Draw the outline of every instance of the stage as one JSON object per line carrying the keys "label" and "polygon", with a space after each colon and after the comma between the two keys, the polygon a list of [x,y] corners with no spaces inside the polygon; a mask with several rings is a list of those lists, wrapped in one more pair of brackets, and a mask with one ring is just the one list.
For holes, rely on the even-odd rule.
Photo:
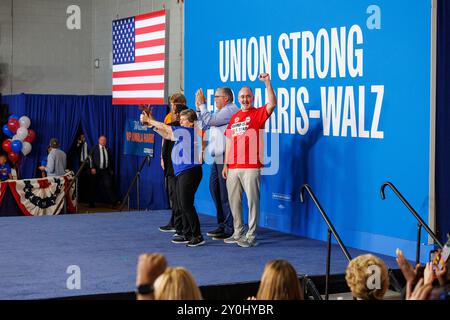
{"label": "stage", "polygon": [[[159,252],[165,254],[170,266],[184,266],[191,271],[201,287],[257,282],[260,278],[265,264],[272,259],[285,259],[292,263],[299,274],[316,275],[325,275],[326,243],[260,228],[260,246],[252,248],[242,248],[235,245],[227,245],[220,241],[212,241],[208,236],[206,245],[195,248],[189,248],[184,245],[170,243],[172,234],[159,232],[158,227],[166,224],[170,218],[169,211],[92,214],[72,214],[59,216],[37,217],[6,217],[0,219],[0,299],[42,299],[130,293],[134,291],[135,282],[136,264],[139,254],[146,252]],[[67,290],[66,283],[71,274],[66,273],[68,266],[79,265],[81,272],[81,290]],[[332,257],[332,274],[343,274],[348,263],[337,246],[333,246]],[[203,234],[215,227],[215,218],[202,215],[200,219]],[[379,255],[390,268],[398,268],[394,258]],[[350,254],[354,257],[365,252],[349,248]]]}

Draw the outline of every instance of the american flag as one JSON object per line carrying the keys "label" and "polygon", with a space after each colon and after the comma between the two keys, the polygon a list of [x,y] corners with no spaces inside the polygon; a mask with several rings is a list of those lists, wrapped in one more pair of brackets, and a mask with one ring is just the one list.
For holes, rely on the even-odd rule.
{"label": "american flag", "polygon": [[166,13],[164,9],[156,12],[113,21],[112,31],[113,41],[113,67],[112,84],[113,104],[164,104],[165,82],[165,45],[166,23]]}

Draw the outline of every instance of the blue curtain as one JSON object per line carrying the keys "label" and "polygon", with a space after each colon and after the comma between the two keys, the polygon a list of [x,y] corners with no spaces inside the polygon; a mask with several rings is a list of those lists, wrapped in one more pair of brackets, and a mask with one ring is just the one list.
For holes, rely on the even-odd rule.
{"label": "blue curtain", "polygon": [[437,73],[436,118],[436,208],[438,233],[439,237],[442,242],[446,241],[446,233],[450,232],[450,168],[449,164],[450,158],[450,129],[449,125],[450,121],[450,28],[450,3],[446,0],[438,0],[438,6],[437,29]]}
{"label": "blue curtain", "polygon": [[[33,95],[23,94],[4,97],[4,102],[10,105],[10,112],[20,116],[26,115],[32,120],[31,128],[36,131],[37,138],[33,145],[33,149],[30,155],[23,158],[20,167],[20,174],[22,178],[33,178],[38,165],[47,154],[47,147],[49,140],[53,137],[58,138],[61,144],[61,149],[68,153],[75,140],[80,124],[90,148],[97,143],[99,135],[104,134],[108,140],[108,145],[112,150],[114,161],[116,185],[119,197],[123,198],[140,164],[145,159],[141,157],[124,155],[124,131],[127,118],[138,119],[139,113],[137,106],[113,106],[111,96],[82,96],[60,95]],[[154,159],[150,166],[146,166],[142,172],[140,184],[140,197],[141,209],[161,210],[167,208],[167,200],[164,185],[164,175],[160,166],[161,138],[156,134]],[[154,113],[156,119],[162,121],[166,113],[166,106],[155,106]],[[137,208],[136,188],[134,188],[130,200],[131,208]]]}

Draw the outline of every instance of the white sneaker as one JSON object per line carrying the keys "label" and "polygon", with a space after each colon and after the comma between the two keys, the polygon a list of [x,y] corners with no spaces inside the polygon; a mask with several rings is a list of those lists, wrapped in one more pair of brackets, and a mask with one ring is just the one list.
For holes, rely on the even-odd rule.
{"label": "white sneaker", "polygon": [[224,243],[228,244],[232,244],[236,243],[242,239],[242,237],[235,237],[234,235],[228,238],[224,239]]}
{"label": "white sneaker", "polygon": [[258,245],[259,243],[255,240],[249,240],[246,238],[244,238],[238,241],[237,240],[237,244],[241,247],[247,248],[250,247],[254,247]]}

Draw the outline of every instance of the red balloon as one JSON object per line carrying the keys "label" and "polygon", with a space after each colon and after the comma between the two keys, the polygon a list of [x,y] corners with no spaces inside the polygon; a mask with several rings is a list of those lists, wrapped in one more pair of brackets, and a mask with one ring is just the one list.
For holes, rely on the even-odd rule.
{"label": "red balloon", "polygon": [[8,126],[9,130],[15,134],[20,127],[20,123],[19,120],[13,118],[8,121]]}
{"label": "red balloon", "polygon": [[16,163],[20,160],[20,156],[19,154],[14,152],[10,152],[8,155],[9,160],[13,163],[15,164]]}
{"label": "red balloon", "polygon": [[34,142],[36,138],[36,134],[34,130],[30,129],[28,129],[28,134],[26,138],[25,137],[24,142],[34,143],[32,142]]}
{"label": "red balloon", "polygon": [[11,145],[12,142],[11,139],[9,139],[5,140],[2,144],[2,147],[4,151],[8,153],[12,152]]}

